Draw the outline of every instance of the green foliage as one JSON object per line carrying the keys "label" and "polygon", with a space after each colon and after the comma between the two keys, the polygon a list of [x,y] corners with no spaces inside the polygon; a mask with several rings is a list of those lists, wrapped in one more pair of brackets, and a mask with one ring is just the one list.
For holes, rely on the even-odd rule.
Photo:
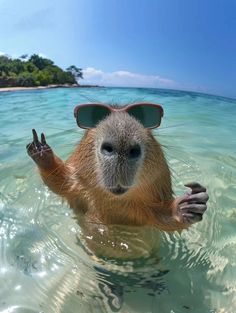
{"label": "green foliage", "polygon": [[82,69],[77,67],[73,65],[69,67],[66,71],[55,65],[53,61],[49,59],[41,57],[35,54],[30,57],[27,55],[23,55],[18,59],[12,59],[6,56],[0,56],[0,87],[9,87],[24,86],[28,87],[35,86],[45,86],[55,84],[77,84],[77,80],[83,78]]}
{"label": "green foliage", "polygon": [[35,54],[33,55],[29,58],[29,62],[33,63],[39,70],[42,70],[49,66],[52,66],[53,65],[53,61],[49,60],[50,59],[43,58]]}

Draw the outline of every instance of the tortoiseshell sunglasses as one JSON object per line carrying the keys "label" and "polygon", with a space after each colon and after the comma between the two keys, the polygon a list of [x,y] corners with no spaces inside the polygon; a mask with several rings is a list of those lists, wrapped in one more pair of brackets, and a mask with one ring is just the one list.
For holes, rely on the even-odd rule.
{"label": "tortoiseshell sunglasses", "polygon": [[158,104],[148,103],[144,102],[142,103],[136,103],[132,104],[119,108],[115,108],[111,106],[104,104],[100,103],[96,103],[80,104],[75,107],[74,112],[74,116],[76,119],[77,124],[80,128],[87,129],[93,128],[97,126],[97,124],[113,112],[126,112],[130,115],[136,119],[146,128],[151,129],[159,127],[164,113],[162,106]]}

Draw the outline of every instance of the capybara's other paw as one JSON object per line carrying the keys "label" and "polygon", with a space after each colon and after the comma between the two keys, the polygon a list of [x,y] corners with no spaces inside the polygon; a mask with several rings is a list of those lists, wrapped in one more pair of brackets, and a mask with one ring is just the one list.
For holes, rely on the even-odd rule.
{"label": "capybara's other paw", "polygon": [[50,168],[52,164],[54,161],[54,155],[52,150],[46,141],[45,136],[42,132],[41,137],[41,142],[39,141],[37,133],[34,128],[32,131],[33,135],[33,142],[29,143],[26,147],[28,155],[29,155],[40,168],[46,168],[44,169]]}
{"label": "capybara's other paw", "polygon": [[184,185],[192,190],[188,192],[184,195],[185,196],[180,197],[175,200],[175,215],[177,219],[178,220],[183,223],[188,224],[192,224],[198,222],[202,220],[202,217],[207,208],[207,202],[209,198],[209,197],[206,191],[206,188],[196,182],[191,183]]}

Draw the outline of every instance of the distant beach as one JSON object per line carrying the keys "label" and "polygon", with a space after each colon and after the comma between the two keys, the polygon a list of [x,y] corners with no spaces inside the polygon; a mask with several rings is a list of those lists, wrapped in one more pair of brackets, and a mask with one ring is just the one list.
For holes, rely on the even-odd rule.
{"label": "distant beach", "polygon": [[24,55],[19,58],[12,58],[6,55],[0,55],[0,92],[24,91],[29,90],[36,90],[58,88],[86,88],[99,87],[98,85],[81,84],[77,83],[79,79],[83,79],[83,70],[74,65],[71,65],[64,70],[58,66],[51,60],[36,54],[30,56]]}
{"label": "distant beach", "polygon": [[47,89],[60,88],[91,88],[95,87],[97,88],[102,86],[94,85],[74,85],[76,84],[71,85],[65,84],[67,85],[59,85],[59,84],[57,85],[40,86],[34,87],[0,87],[0,92],[7,92],[18,91],[35,90]]}

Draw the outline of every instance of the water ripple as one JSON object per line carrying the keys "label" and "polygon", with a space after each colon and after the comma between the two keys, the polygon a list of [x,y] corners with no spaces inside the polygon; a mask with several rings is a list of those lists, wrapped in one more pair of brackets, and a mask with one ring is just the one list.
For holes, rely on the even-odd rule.
{"label": "water ripple", "polygon": [[[120,312],[164,312],[181,313],[185,312],[198,313],[234,313],[236,309],[236,237],[235,232],[236,222],[236,180],[235,135],[236,129],[234,119],[236,111],[235,101],[198,94],[152,89],[102,89],[65,89],[0,94],[0,282],[0,312],[42,312],[46,313],[57,312],[73,313],[78,312],[110,312],[107,298],[99,287],[99,283],[104,283],[115,288],[121,284],[124,289],[124,304]],[[182,195],[186,190],[183,184],[196,180],[206,186],[210,195],[209,206],[202,222],[179,234],[162,233],[160,249],[156,255],[136,262],[99,259],[87,253],[80,241],[82,234],[71,210],[60,199],[45,188],[25,150],[25,146],[31,139],[31,129],[35,128],[46,133],[48,140],[62,158],[66,158],[82,136],[82,132],[74,127],[73,106],[79,102],[84,102],[88,98],[100,101],[125,103],[140,99],[162,103],[165,111],[162,128],[153,133],[162,144],[172,172],[175,195]],[[124,244],[129,231],[125,230],[116,238]],[[135,241],[141,243],[142,239],[136,235]],[[224,126],[219,130],[218,126],[223,120]]]}

